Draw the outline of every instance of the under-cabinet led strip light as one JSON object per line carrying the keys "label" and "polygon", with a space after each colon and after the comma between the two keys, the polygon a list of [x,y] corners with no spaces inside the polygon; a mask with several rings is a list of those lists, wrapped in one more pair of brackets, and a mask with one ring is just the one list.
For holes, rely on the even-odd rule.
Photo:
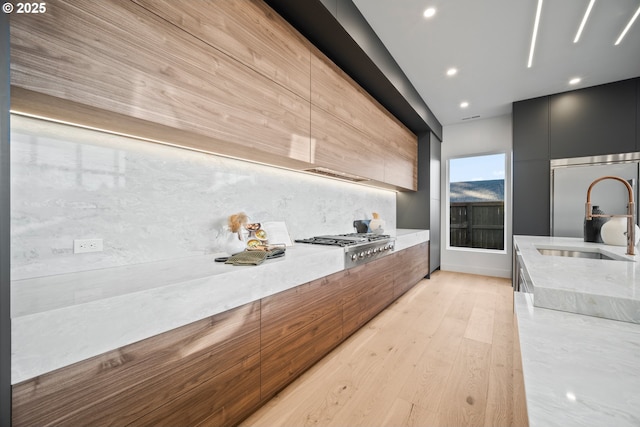
{"label": "under-cabinet led strip light", "polygon": [[638,7],[638,8],[633,16],[622,32],[617,40],[614,45],[619,45],[622,40],[640,13],[640,7]]}
{"label": "under-cabinet led strip light", "polygon": [[541,9],[543,0],[538,0],[536,15],[535,19],[533,32],[528,63],[527,67],[530,68],[532,65],[533,56],[535,44],[537,36],[538,29],[541,12]]}
{"label": "under-cabinet led strip light", "polygon": [[591,0],[588,6],[584,16],[578,30],[573,42],[577,43],[580,37],[593,6],[595,2],[595,0]]}

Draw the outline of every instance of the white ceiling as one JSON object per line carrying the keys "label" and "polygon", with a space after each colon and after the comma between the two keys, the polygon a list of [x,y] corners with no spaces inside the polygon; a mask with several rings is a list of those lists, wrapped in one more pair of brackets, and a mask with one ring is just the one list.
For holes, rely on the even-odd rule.
{"label": "white ceiling", "polygon": [[[615,41],[640,5],[640,0],[596,0],[579,42],[573,41],[590,0],[544,0],[532,68],[527,65],[538,0],[352,0],[443,126],[462,123],[477,115],[479,119],[511,113],[511,102],[640,76],[640,16],[620,44],[615,46]],[[438,10],[430,20],[423,17],[423,11],[431,5]],[[456,66],[458,75],[446,77],[446,69]],[[567,82],[574,77],[580,77],[582,82],[572,87]],[[461,101],[469,101],[469,108],[460,109]]]}

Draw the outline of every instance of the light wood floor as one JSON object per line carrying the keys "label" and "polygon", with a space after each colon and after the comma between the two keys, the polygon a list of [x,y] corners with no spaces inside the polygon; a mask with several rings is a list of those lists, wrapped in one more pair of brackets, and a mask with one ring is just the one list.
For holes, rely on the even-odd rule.
{"label": "light wood floor", "polygon": [[243,426],[277,427],[304,426],[527,426],[519,348],[514,333],[513,297],[510,280],[457,273],[438,271],[428,280],[424,280],[352,336],[244,422]]}

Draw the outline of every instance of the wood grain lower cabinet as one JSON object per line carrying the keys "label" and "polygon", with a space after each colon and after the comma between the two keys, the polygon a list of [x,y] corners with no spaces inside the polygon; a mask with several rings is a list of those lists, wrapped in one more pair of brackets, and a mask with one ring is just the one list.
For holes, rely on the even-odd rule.
{"label": "wood grain lower cabinet", "polygon": [[81,426],[96,425],[175,426],[179,425],[208,426],[236,425],[376,315],[428,273],[428,241],[374,261],[296,287],[228,311],[14,385],[12,422],[14,426]]}
{"label": "wood grain lower cabinet", "polygon": [[340,281],[344,291],[343,334],[347,337],[360,328],[393,301],[394,271],[395,266],[392,255],[348,270],[348,274]]}
{"label": "wood grain lower cabinet", "polygon": [[[257,301],[121,348],[40,376],[13,386],[12,426],[80,426],[101,425],[156,424],[170,407],[173,419],[188,418],[192,408],[197,408],[204,422],[203,412],[211,414],[222,409],[228,413],[244,413],[245,408],[259,403],[259,391],[225,389],[232,383],[259,384],[258,360],[260,339],[260,303]],[[179,422],[172,425],[186,425],[190,423]]]}
{"label": "wood grain lower cabinet", "polygon": [[261,394],[263,399],[268,399],[291,382],[325,355],[342,341],[342,308],[341,307],[308,324],[294,333],[275,342],[263,346],[261,352]]}
{"label": "wood grain lower cabinet", "polygon": [[393,255],[395,265],[403,267],[395,269],[394,290],[394,299],[399,297],[412,287],[419,281],[429,274],[429,258],[430,242],[425,242],[398,252]]}

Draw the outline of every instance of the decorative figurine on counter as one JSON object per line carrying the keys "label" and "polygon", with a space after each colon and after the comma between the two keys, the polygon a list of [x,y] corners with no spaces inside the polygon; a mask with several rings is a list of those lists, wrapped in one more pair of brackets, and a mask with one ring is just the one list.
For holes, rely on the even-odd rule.
{"label": "decorative figurine on counter", "polygon": [[231,255],[246,250],[246,244],[243,238],[242,231],[245,225],[248,221],[248,216],[243,212],[231,215],[228,219],[228,226],[230,234],[225,245],[225,252]]}
{"label": "decorative figurine on counter", "polygon": [[384,232],[384,228],[385,222],[380,217],[378,213],[374,212],[372,214],[373,218],[369,223],[369,227],[370,231],[374,233],[381,234]]}

